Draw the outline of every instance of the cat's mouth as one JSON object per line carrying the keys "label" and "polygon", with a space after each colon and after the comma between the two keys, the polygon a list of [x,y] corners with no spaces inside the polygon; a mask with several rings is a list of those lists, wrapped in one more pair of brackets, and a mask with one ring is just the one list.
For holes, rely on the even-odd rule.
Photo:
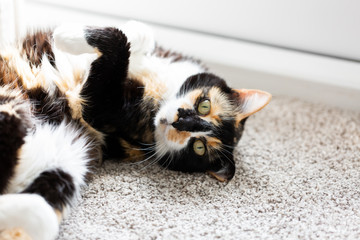
{"label": "cat's mouth", "polygon": [[171,149],[178,150],[182,149],[185,145],[186,147],[187,142],[191,136],[191,133],[186,131],[180,131],[174,127],[172,122],[165,118],[161,118],[158,122],[159,123],[157,128],[156,135],[157,140],[161,142]]}

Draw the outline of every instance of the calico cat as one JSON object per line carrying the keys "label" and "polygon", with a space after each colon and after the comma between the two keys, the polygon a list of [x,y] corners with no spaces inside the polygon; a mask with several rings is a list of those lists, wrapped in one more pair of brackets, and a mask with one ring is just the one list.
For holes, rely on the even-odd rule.
{"label": "calico cat", "polygon": [[233,151],[241,136],[247,117],[263,108],[270,100],[271,94],[257,90],[236,90],[229,87],[223,79],[211,73],[198,61],[156,46],[151,30],[139,22],[129,22],[120,29],[108,27],[103,28],[91,27],[61,26],[52,31],[38,31],[25,37],[18,46],[1,47],[0,53],[0,238],[27,237],[34,239],[54,239],[57,235],[59,223],[67,214],[78,197],[92,167],[102,161],[102,157],[124,159],[135,161],[150,159],[169,169],[188,172],[208,172],[221,181],[229,180],[233,177],[235,170]]}

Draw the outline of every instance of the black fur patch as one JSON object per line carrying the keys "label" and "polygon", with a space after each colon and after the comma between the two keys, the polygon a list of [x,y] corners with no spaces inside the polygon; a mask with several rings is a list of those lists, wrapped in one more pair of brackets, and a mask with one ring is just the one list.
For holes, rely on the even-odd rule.
{"label": "black fur patch", "polygon": [[69,174],[65,172],[60,169],[55,169],[55,170],[43,172],[39,177],[35,179],[33,183],[24,190],[23,193],[33,193],[41,195],[52,207],[61,211],[66,204],[70,204],[73,197],[75,193],[75,186],[73,182],[73,178]]}
{"label": "black fur patch", "polygon": [[65,95],[60,92],[58,88],[55,89],[53,95],[51,95],[41,87],[37,87],[39,88],[34,88],[26,91],[27,94],[32,104],[33,108],[33,112],[35,116],[40,118],[43,120],[53,124],[60,124],[63,120],[66,115],[70,120],[71,116],[71,111],[66,98]]}
{"label": "black fur patch", "polygon": [[242,136],[244,129],[246,121],[249,118],[247,117],[240,121],[239,125],[237,129],[235,129],[235,146],[238,143]]}
{"label": "black fur patch", "polygon": [[26,128],[22,124],[21,120],[12,115],[5,112],[0,112],[0,166],[0,195],[4,191],[11,177],[14,173],[14,169],[17,163],[17,152],[18,150],[24,142],[23,138],[25,137],[26,133]]}
{"label": "black fur patch", "polygon": [[190,91],[201,88],[204,88],[217,87],[221,89],[221,91],[229,95],[232,91],[230,87],[228,87],[225,81],[219,77],[213,74],[207,73],[201,73],[192,76],[187,79],[183,84],[180,89],[178,93],[178,97],[179,96],[183,95]]}
{"label": "black fur patch", "polygon": [[[92,63],[90,73],[84,87],[81,92],[81,96],[88,101],[83,106],[83,114],[86,121],[95,128],[101,131],[104,126],[107,126],[112,125],[112,120],[117,117],[117,114],[120,114],[118,108],[122,106],[124,101],[124,82],[127,76],[130,52],[129,53],[130,46],[125,35],[119,30],[115,28],[90,28],[86,30],[86,39],[89,44],[100,51],[103,54],[99,58]],[[139,85],[134,82],[136,87]]]}
{"label": "black fur patch", "polygon": [[195,110],[189,109],[185,109],[179,108],[178,111],[178,120],[172,124],[173,127],[180,131],[197,132],[201,131],[205,132],[206,131],[210,131],[212,128],[212,124],[200,118],[197,114]]}
{"label": "black fur patch", "polygon": [[22,44],[22,50],[26,56],[30,64],[31,64],[37,67],[37,66],[41,65],[41,61],[44,54],[47,56],[51,64],[51,65],[55,67],[55,56],[53,52],[51,44],[52,40],[52,36],[51,31],[38,31],[34,34],[28,34]]}
{"label": "black fur patch", "polygon": [[105,137],[106,146],[103,147],[104,158],[108,159],[110,158],[121,159],[126,157],[126,155],[124,150],[120,144],[119,139],[116,135],[109,135]]}

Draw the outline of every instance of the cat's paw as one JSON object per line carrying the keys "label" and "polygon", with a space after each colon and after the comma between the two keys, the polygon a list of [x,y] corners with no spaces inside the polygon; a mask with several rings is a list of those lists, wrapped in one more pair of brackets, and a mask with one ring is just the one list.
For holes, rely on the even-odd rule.
{"label": "cat's paw", "polygon": [[0,196],[0,237],[5,236],[19,237],[13,239],[27,239],[46,240],[55,239],[58,233],[58,220],[54,210],[51,207],[41,196],[34,194],[7,194]]}
{"label": "cat's paw", "polygon": [[124,32],[128,39],[128,42],[130,42],[130,48],[131,54],[146,54],[152,52],[155,47],[155,43],[154,36],[152,29],[148,26],[140,22],[134,21],[129,21],[120,29]]}
{"label": "cat's paw", "polygon": [[64,24],[59,26],[54,30],[53,35],[54,42],[56,48],[62,51],[75,55],[86,53],[96,53],[96,51],[93,47],[88,44],[86,39],[85,32],[86,28],[81,25],[74,25]]}
{"label": "cat's paw", "polygon": [[19,228],[15,228],[13,229],[8,229],[0,232],[0,240],[33,240],[23,229]]}

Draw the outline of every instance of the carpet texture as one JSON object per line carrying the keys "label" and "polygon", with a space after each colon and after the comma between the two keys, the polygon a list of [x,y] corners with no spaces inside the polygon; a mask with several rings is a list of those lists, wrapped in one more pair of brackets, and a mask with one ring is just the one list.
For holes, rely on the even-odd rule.
{"label": "carpet texture", "polygon": [[242,138],[235,152],[237,169],[234,179],[228,183],[222,183],[205,174],[188,174],[164,170],[155,165],[146,166],[151,162],[138,165],[131,165],[114,161],[105,162],[89,185],[83,192],[83,199],[61,226],[59,240],[82,239],[251,239],[360,239],[360,113],[323,106],[285,97],[273,98],[269,106],[260,112],[249,118]]}

